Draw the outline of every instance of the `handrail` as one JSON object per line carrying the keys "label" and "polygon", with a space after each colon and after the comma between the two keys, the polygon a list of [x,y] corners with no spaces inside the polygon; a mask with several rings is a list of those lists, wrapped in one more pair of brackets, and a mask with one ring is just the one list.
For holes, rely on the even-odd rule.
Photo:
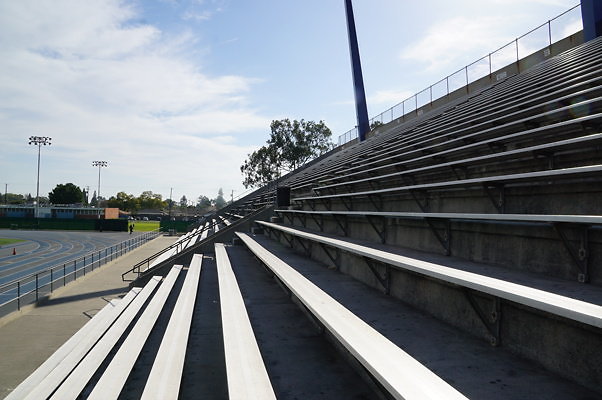
{"label": "handrail", "polygon": [[[155,238],[161,233],[156,229],[90,253],[80,257],[69,260],[46,269],[35,272],[0,285],[0,299],[8,296],[8,299],[0,303],[0,317],[4,315],[3,309],[16,301],[17,305],[16,310],[20,310],[23,303],[28,303],[38,301],[41,294],[50,294],[57,288],[77,279],[79,273],[85,274],[141,245],[147,241]],[[31,298],[22,300],[31,294]],[[49,291],[41,292],[48,287]]]}
{"label": "handrail", "polygon": [[[150,262],[158,257],[163,254],[175,248],[181,247],[183,244],[183,240],[178,240],[167,247],[150,256],[143,260],[136,263],[133,267],[126,271],[121,274],[122,281],[126,281],[125,276],[128,274],[132,273],[140,275],[140,267],[144,265],[150,266]],[[186,238],[186,242],[202,234],[203,232],[212,228],[220,222],[215,222],[210,224],[195,232],[191,235]],[[181,249],[176,251],[178,254],[181,250]]]}
{"label": "handrail", "polygon": [[[488,60],[488,75],[491,75],[493,71],[492,55],[495,55],[510,46],[514,44],[516,56],[516,60],[504,65],[503,68],[515,62],[520,61],[519,40],[526,38],[529,35],[546,26],[548,27],[548,47],[552,45],[552,22],[580,7],[580,3],[569,9],[544,23],[473,62],[461,68],[426,88],[418,92],[370,119],[370,125],[376,123],[387,123],[392,121],[397,118],[403,117],[411,112],[418,112],[419,108],[427,104],[431,104],[434,100],[448,95],[455,90],[464,88],[468,91],[469,85],[473,82],[487,75],[487,74],[470,79],[469,68],[486,59]],[[341,146],[358,137],[358,129],[355,127],[340,135],[338,139],[338,145]],[[450,79],[461,73],[463,75],[462,79],[466,84],[450,90]],[[437,97],[433,97],[433,89],[445,81],[446,85],[445,89],[441,95]],[[427,91],[429,92],[429,100],[420,105],[419,95]],[[405,102],[410,102],[407,106]],[[565,37],[557,39],[560,40]]]}
{"label": "handrail", "polygon": [[[186,240],[180,240],[159,252],[138,263],[122,274],[122,281],[131,281],[125,279],[126,274],[135,274],[139,277],[148,271],[140,271],[140,267],[145,264],[150,267],[150,261],[163,254],[174,247],[183,246],[185,242],[189,242],[193,238],[212,228],[221,223],[213,219],[213,223],[199,230],[191,235],[186,237]],[[251,213],[236,221],[232,222],[226,229],[234,229],[238,224],[243,222],[247,218],[253,219],[256,215],[270,207],[271,206],[265,206],[255,210]],[[181,255],[181,253],[189,250],[188,246],[177,251],[175,255]],[[156,266],[152,266],[153,270],[167,261],[167,259],[162,261]],[[219,213],[214,214],[212,217],[219,216],[225,208],[219,210]],[[208,236],[205,240],[214,237],[212,236]],[[195,243],[196,247],[200,242],[199,243]]]}

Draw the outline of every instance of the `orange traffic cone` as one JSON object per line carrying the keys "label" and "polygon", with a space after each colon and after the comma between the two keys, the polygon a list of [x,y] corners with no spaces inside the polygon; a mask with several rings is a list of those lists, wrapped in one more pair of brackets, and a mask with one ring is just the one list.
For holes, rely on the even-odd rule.
{"label": "orange traffic cone", "polygon": [[16,248],[13,248],[13,250],[12,254],[15,255],[16,255]]}

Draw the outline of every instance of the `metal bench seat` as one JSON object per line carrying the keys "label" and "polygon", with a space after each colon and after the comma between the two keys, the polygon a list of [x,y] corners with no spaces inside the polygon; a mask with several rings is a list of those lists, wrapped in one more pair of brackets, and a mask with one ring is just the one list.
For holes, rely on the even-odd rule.
{"label": "metal bench seat", "polygon": [[[319,172],[326,173],[352,157],[362,156],[360,154],[374,154],[375,150],[373,147],[376,145],[386,148],[387,153],[392,143],[388,140],[399,141],[405,141],[407,137],[399,132],[395,132],[395,135],[379,135],[361,146],[356,146],[352,149],[345,149],[342,153],[348,154],[344,158],[342,154],[337,155],[338,160],[335,162],[331,162],[328,168],[318,168]],[[417,130],[416,136],[420,137],[423,133],[419,132],[425,128],[442,132],[442,120],[450,120],[449,126],[457,130],[459,122],[453,118],[451,114],[460,113],[459,115],[468,118],[467,115],[474,121],[476,117],[475,112],[486,114],[490,120],[489,114],[493,111],[489,108],[483,109],[483,104],[479,103],[482,98],[488,97],[488,91],[485,91],[474,99],[470,105],[471,108],[477,106],[476,101],[480,106],[475,108],[474,112],[470,112],[463,107],[459,106],[437,119]],[[541,97],[546,95],[540,95],[546,88],[541,86],[541,82],[534,82],[532,76],[529,80],[525,78],[526,83],[532,86],[533,93]],[[583,81],[583,74],[589,74],[584,69],[585,62],[581,61],[578,70],[572,72],[577,75],[572,77],[571,81],[578,82],[574,85],[579,85],[579,81]],[[290,180],[293,187],[301,186],[316,177],[312,174],[306,174],[302,177]],[[515,86],[511,92],[516,98],[515,101],[519,103],[512,105],[516,108],[520,107],[520,104],[527,104],[524,99],[525,93],[520,92]],[[553,80],[546,74],[540,74],[545,78],[549,80],[548,84],[553,88],[557,88],[559,83],[555,74]],[[502,103],[499,97],[499,92],[486,101]],[[599,75],[599,69],[595,64],[591,68],[594,72],[590,72],[594,77]],[[504,103],[504,109],[511,106],[505,100]],[[502,113],[499,110],[495,113]],[[566,69],[566,65],[562,66]]]}
{"label": "metal bench seat", "polygon": [[40,393],[51,393],[52,387],[61,378],[45,381],[48,375],[54,372],[55,374],[60,371],[65,374],[69,372],[67,365],[73,360],[71,364],[76,363],[78,358],[82,358],[107,330],[136,296],[140,292],[141,288],[133,288],[121,299],[116,299],[112,300],[89,321],[60,347],[31,374],[14,389],[5,399],[10,400],[23,399],[35,388],[39,385],[46,385],[49,389],[45,391],[40,391]]}
{"label": "metal bench seat", "polygon": [[389,212],[367,211],[316,211],[294,210],[279,209],[274,211],[281,214],[329,216],[376,217],[411,219],[434,219],[457,220],[492,221],[508,221],[517,222],[540,223],[546,224],[561,223],[581,224],[590,225],[602,225],[602,216],[594,215],[553,215],[531,214],[488,214],[466,213],[435,213],[413,212]]}
{"label": "metal bench seat", "polygon": [[81,390],[74,395],[61,396],[56,394],[65,392],[70,388],[75,388],[73,384],[82,388],[92,376],[130,324],[137,315],[153,292],[160,281],[160,277],[154,277],[131,301],[127,307],[121,312],[116,320],[104,332],[99,329],[94,331],[101,336],[90,335],[86,337],[84,342],[76,350],[69,353],[51,373],[38,382],[37,386],[22,399],[33,400],[48,399],[52,394],[55,399],[77,398]]}
{"label": "metal bench seat", "polygon": [[471,272],[460,270],[442,265],[415,259],[408,257],[324,235],[320,235],[268,222],[258,221],[261,226],[314,242],[323,244],[361,257],[365,257],[400,269],[409,271],[500,298],[520,304],[561,317],[595,327],[602,328],[602,306],[526,286]]}
{"label": "metal bench seat", "polygon": [[[182,269],[182,265],[174,265],[150,300],[148,304],[123,342],[89,395],[88,399],[100,399],[104,400],[117,399],[164,305]],[[56,393],[52,398],[57,400],[76,399],[84,388],[91,377],[90,372],[94,371],[107,356],[106,350],[112,350],[116,343],[112,341],[101,347],[104,351],[99,352],[97,357],[92,357],[88,367],[79,374],[72,374]]]}
{"label": "metal bench seat", "polygon": [[223,336],[228,388],[228,392],[231,399],[248,399],[267,400],[276,398],[247,313],[244,302],[223,243],[216,243],[215,248],[218,276]]}
{"label": "metal bench seat", "polygon": [[[178,398],[190,330],[201,271],[203,254],[195,254],[192,259],[183,285],[159,348],[141,398],[161,400],[171,398]],[[102,397],[103,390],[99,390]]]}
{"label": "metal bench seat", "polygon": [[310,201],[318,201],[330,199],[340,199],[344,198],[376,196],[398,193],[415,190],[438,190],[459,187],[481,187],[489,185],[516,184],[526,182],[534,182],[567,179],[574,179],[600,176],[602,172],[602,165],[587,166],[559,169],[513,174],[483,177],[481,178],[467,179],[402,186],[377,190],[353,192],[346,193],[293,198],[295,202]]}
{"label": "metal bench seat", "polygon": [[254,255],[259,258],[340,343],[379,383],[395,399],[419,400],[434,399],[467,399],[463,395],[439,377],[339,303],[280,259],[271,253],[246,234],[238,232],[236,233]]}
{"label": "metal bench seat", "polygon": [[[398,166],[410,167],[411,164],[434,159],[439,156],[446,160],[450,154],[463,151],[494,142],[501,143],[508,137],[502,137],[460,147],[429,155],[418,157],[408,161],[401,161],[377,167],[370,168],[363,171],[342,175],[336,178],[337,183],[319,186],[312,190],[317,193],[327,190],[336,190],[340,188],[347,188],[353,185],[366,182],[387,180],[394,177],[424,173],[446,168],[469,167],[485,162],[500,161],[533,154],[537,154],[544,151],[567,150],[592,146],[602,138],[602,132],[589,135],[532,146],[475,157],[461,158],[457,160],[408,169],[398,172],[379,175],[373,175],[377,171]],[[351,180],[345,180],[365,174],[372,175],[366,178]],[[511,134],[509,138],[516,138],[520,134]],[[534,130],[522,132],[527,135]]]}

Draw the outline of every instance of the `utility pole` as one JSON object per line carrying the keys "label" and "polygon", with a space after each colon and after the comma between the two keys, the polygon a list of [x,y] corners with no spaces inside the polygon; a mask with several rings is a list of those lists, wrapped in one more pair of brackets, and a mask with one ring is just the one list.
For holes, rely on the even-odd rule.
{"label": "utility pole", "polygon": [[234,190],[232,190],[231,193],[231,203],[233,203],[233,198]]}
{"label": "utility pole", "polygon": [[9,205],[8,204],[7,197],[7,189],[8,183],[5,183],[5,204]]}
{"label": "utility pole", "polygon": [[173,188],[170,188],[169,208],[169,218],[171,222],[172,208],[173,203],[172,194]]}

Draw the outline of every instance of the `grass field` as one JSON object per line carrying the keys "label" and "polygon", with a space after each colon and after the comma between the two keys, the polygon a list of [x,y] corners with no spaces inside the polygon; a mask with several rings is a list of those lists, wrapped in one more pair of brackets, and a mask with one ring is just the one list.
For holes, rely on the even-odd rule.
{"label": "grass field", "polygon": [[160,221],[142,221],[136,220],[138,221],[130,221],[130,224],[134,222],[134,231],[140,232],[144,232],[151,231],[157,229],[159,229],[160,225]]}
{"label": "grass field", "polygon": [[0,238],[0,246],[2,246],[16,243],[25,241],[20,239],[4,238]]}

